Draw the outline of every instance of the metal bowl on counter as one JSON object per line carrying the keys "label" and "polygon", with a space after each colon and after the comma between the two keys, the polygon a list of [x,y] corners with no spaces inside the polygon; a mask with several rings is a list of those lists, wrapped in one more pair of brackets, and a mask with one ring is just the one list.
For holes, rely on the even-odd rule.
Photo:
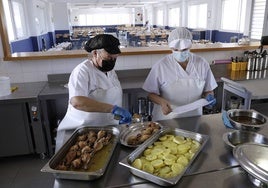
{"label": "metal bowl on counter", "polygon": [[120,143],[125,146],[130,147],[137,147],[152,136],[161,130],[163,126],[157,122],[142,122],[140,123],[133,123],[122,129],[122,130],[120,133]]}
{"label": "metal bowl on counter", "polygon": [[232,109],[227,111],[227,117],[233,127],[237,129],[242,130],[257,131],[267,125],[268,118],[264,115],[254,110],[233,109]]}
{"label": "metal bowl on counter", "polygon": [[256,187],[267,187],[268,185],[268,157],[267,159],[268,153],[268,146],[259,144],[248,143],[248,144],[239,145],[233,149],[233,154],[235,158],[243,169],[248,173],[249,179]]}
{"label": "metal bowl on counter", "polygon": [[231,148],[232,149],[241,144],[249,143],[262,144],[267,144],[268,146],[268,138],[263,135],[259,134],[255,132],[242,130],[234,130],[236,131],[228,132],[223,134],[223,139],[227,146]]}

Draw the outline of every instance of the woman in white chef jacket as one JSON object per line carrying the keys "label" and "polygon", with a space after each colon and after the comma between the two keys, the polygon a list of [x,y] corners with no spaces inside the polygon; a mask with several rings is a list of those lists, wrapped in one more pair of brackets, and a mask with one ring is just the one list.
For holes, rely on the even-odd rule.
{"label": "woman in white chef jacket", "polygon": [[[70,76],[68,85],[69,91],[69,102],[67,112],[64,118],[59,125],[57,132],[56,145],[56,151],[61,147],[66,139],[66,131],[75,129],[82,125],[93,126],[104,126],[117,124],[128,123],[131,121],[131,114],[126,110],[120,107],[122,104],[122,89],[116,73],[113,69],[115,65],[116,59],[121,52],[118,46],[120,45],[119,40],[112,35],[104,34],[100,34],[91,39],[85,44],[84,49],[92,54],[92,58],[86,60],[75,67]],[[120,118],[119,122],[113,118],[116,116]]]}
{"label": "woman in white chef jacket", "polygon": [[154,106],[152,114],[154,121],[166,119],[170,119],[180,117],[185,117],[202,115],[202,107],[181,114],[172,112],[172,110],[176,107],[188,104],[202,98],[202,97],[210,101],[210,105],[215,105],[216,102],[213,91],[217,86],[217,84],[210,68],[209,64],[205,59],[190,52],[190,49],[192,45],[192,35],[190,31],[180,26],[171,32],[168,39],[168,44],[172,51],[172,53],[164,57],[154,64],[144,83],[143,87],[149,94],[148,96],[150,100],[154,102]]}

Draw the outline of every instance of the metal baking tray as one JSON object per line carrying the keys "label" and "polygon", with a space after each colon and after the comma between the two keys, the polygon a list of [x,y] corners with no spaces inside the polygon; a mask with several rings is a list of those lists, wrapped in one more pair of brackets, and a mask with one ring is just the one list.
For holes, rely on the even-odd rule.
{"label": "metal baking tray", "polygon": [[[45,172],[52,173],[55,177],[56,178],[63,179],[84,180],[93,180],[98,178],[102,176],[105,172],[107,166],[111,158],[117,143],[119,140],[119,135],[120,131],[115,127],[82,127],[77,129],[76,129],[69,139],[66,142],[60,149],[49,161],[41,170],[41,172]],[[56,167],[66,155],[69,149],[76,141],[78,136],[82,135],[90,131],[101,131],[99,130],[104,130],[113,135],[112,141],[111,143],[112,145],[109,152],[108,151],[107,159],[103,166],[99,169],[95,171],[82,171],[60,170],[56,170]]]}
{"label": "metal baking tray", "polygon": [[[143,130],[147,128],[150,123],[153,123],[159,126],[159,131],[161,130],[163,126],[160,123],[156,122],[142,122],[140,123],[133,123],[123,128],[120,134],[120,143],[125,146],[130,147],[137,147],[142,144],[128,144],[128,138],[131,136],[139,134]],[[157,133],[158,132],[156,132],[152,134],[152,136]]]}
{"label": "metal baking tray", "polygon": [[[180,129],[176,128],[173,129],[169,128],[165,128],[150,138],[137,148],[129,155],[119,162],[119,164],[124,166],[130,169],[131,173],[137,176],[162,186],[168,186],[175,185],[180,179],[191,165],[199,153],[200,153],[207,142],[209,138],[209,136]],[[199,142],[200,143],[200,147],[199,148],[191,159],[188,164],[181,173],[177,176],[168,179],[157,176],[136,168],[132,166],[131,165],[134,160],[142,155],[145,149],[149,146],[150,146],[162,136],[166,134],[171,134],[177,136],[182,136],[186,138],[190,138]]]}

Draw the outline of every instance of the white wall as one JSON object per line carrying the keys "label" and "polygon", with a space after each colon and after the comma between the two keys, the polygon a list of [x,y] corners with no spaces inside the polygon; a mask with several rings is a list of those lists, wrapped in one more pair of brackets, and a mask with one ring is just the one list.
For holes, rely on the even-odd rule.
{"label": "white wall", "polygon": [[[8,76],[11,78],[11,82],[14,83],[34,82],[41,81],[47,81],[47,75],[51,74],[70,73],[74,67],[84,60],[84,58],[73,58],[63,59],[43,60],[21,61],[7,62],[2,60],[3,56],[2,48],[1,50],[0,71],[0,76]],[[156,54],[154,55],[143,55],[123,56],[119,56],[114,70],[119,70],[140,69],[149,68],[161,58],[166,54]],[[196,54],[203,56],[210,64],[214,60],[224,59],[228,59],[232,56],[242,56],[244,52],[240,51],[225,51],[221,52],[201,52]]]}
{"label": "white wall", "polygon": [[67,3],[54,3],[53,6],[53,18],[54,22],[55,30],[69,30],[69,18],[67,6]]}

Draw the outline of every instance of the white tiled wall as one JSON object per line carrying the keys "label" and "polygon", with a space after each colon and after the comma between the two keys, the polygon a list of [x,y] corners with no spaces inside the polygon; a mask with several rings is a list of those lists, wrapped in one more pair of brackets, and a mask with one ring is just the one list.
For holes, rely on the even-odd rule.
{"label": "white tiled wall", "polygon": [[[8,76],[11,78],[11,82],[14,83],[32,82],[41,81],[47,81],[47,74],[70,73],[74,67],[84,60],[84,58],[70,58],[68,59],[63,59],[41,60],[21,61],[7,62],[0,59],[0,76]],[[156,54],[152,55],[150,54],[148,55],[139,55],[123,56],[119,56],[115,68],[117,70],[121,70],[138,69],[149,68],[161,58],[166,54]],[[220,59],[227,59],[233,56],[242,56],[244,52],[240,51],[223,51],[219,52],[201,52],[196,54],[203,56],[210,64],[213,60]]]}

